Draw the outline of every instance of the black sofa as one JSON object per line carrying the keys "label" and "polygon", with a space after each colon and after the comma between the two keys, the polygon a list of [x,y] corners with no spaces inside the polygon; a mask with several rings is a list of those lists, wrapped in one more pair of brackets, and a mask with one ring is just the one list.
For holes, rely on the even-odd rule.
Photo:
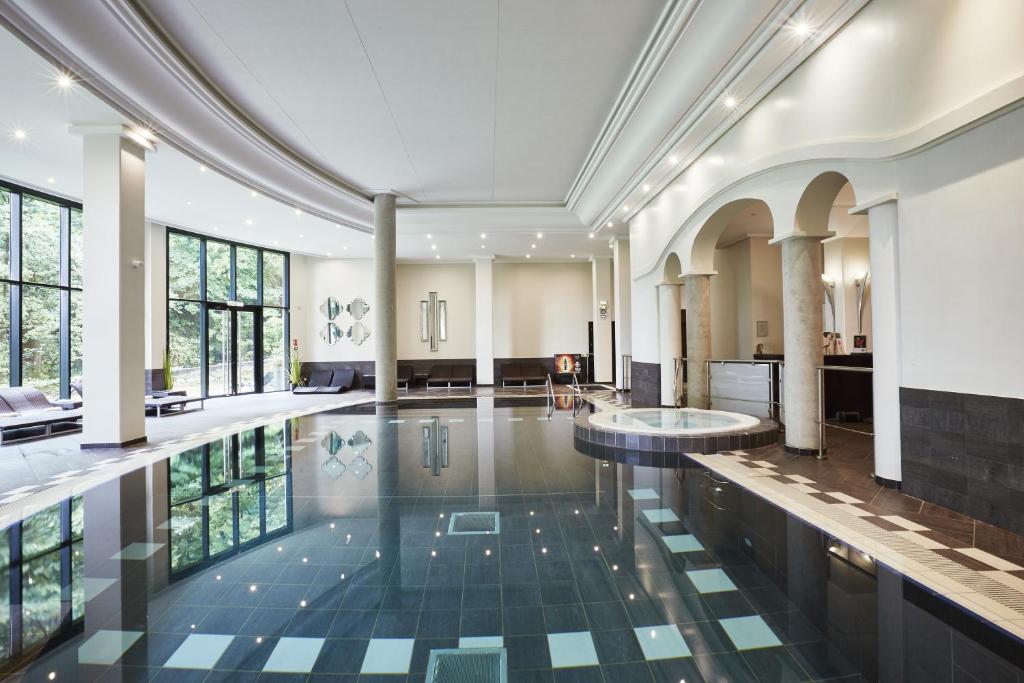
{"label": "black sofa", "polygon": [[474,367],[470,365],[456,365],[442,364],[431,367],[429,376],[426,381],[428,388],[439,387],[465,386],[469,387],[473,386]]}
{"label": "black sofa", "polygon": [[529,384],[538,384],[546,382],[548,375],[547,371],[538,363],[534,362],[521,363],[514,362],[501,365],[500,371],[502,386],[517,385],[527,386]]}

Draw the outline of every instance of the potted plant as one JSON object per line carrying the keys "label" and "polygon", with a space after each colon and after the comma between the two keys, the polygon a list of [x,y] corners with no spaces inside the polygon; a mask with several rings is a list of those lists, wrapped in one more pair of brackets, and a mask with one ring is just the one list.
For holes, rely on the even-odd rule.
{"label": "potted plant", "polygon": [[169,392],[173,390],[174,384],[174,380],[170,355],[169,351],[166,347],[163,353],[163,389],[153,391],[153,396],[157,397],[169,395]]}
{"label": "potted plant", "polygon": [[303,384],[301,373],[301,362],[297,348],[293,348],[290,357],[289,377],[292,387],[302,386]]}

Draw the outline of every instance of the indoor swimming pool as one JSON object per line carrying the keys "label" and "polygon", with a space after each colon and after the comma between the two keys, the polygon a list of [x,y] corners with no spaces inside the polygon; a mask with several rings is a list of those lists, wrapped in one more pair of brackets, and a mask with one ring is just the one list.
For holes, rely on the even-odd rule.
{"label": "indoor swimming pool", "polygon": [[[35,511],[0,533],[0,677],[36,681],[511,681],[653,682],[1022,680],[1020,644],[869,557],[701,466],[658,468],[615,463],[575,452],[573,410],[496,406],[492,399],[479,399],[475,407],[433,408],[425,405],[383,413],[321,413],[231,434],[69,496],[55,506]],[[496,677],[432,677],[434,672],[459,670],[459,659],[439,667],[441,655],[475,654]]]}

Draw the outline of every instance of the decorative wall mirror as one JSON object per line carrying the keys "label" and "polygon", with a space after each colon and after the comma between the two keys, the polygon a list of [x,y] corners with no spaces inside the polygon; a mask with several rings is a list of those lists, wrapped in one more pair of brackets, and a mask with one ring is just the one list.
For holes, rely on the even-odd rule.
{"label": "decorative wall mirror", "polygon": [[370,335],[370,330],[361,321],[357,321],[348,329],[347,336],[352,342],[358,346],[363,344]]}
{"label": "decorative wall mirror", "polygon": [[350,464],[350,470],[357,480],[364,480],[369,475],[373,468],[371,464],[361,455],[357,455]]}
{"label": "decorative wall mirror", "polygon": [[361,455],[367,451],[372,444],[372,440],[361,430],[358,430],[348,441],[348,445],[357,455]]}
{"label": "decorative wall mirror", "polygon": [[362,319],[370,309],[369,305],[361,297],[357,297],[348,304],[347,309],[350,315],[357,321]]}
{"label": "decorative wall mirror", "polygon": [[447,341],[447,327],[446,304],[446,300],[441,300],[437,302],[437,336],[439,341]]}
{"label": "decorative wall mirror", "polygon": [[333,297],[329,297],[319,305],[319,310],[329,321],[334,319],[341,313],[341,306],[337,299]]}
{"label": "decorative wall mirror", "polygon": [[421,341],[430,342],[430,351],[438,351],[438,341],[447,341],[447,324],[446,301],[437,299],[437,292],[429,292],[427,300],[420,302],[420,325]]}
{"label": "decorative wall mirror", "polygon": [[429,307],[429,301],[420,301],[420,327],[421,341],[424,342],[430,341]]}
{"label": "decorative wall mirror", "polygon": [[320,330],[319,335],[321,339],[330,345],[336,344],[343,336],[340,328],[333,322],[327,322]]}
{"label": "decorative wall mirror", "polygon": [[343,475],[347,468],[338,458],[336,455],[330,455],[327,460],[323,463],[322,468],[325,474],[333,480],[337,480]]}
{"label": "decorative wall mirror", "polygon": [[346,442],[336,431],[332,431],[324,436],[321,442],[321,447],[325,449],[330,455],[335,455],[345,446]]}

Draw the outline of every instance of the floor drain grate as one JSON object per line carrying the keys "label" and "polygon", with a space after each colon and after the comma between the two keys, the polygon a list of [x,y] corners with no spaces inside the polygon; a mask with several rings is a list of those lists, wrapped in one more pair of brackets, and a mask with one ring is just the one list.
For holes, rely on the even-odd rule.
{"label": "floor drain grate", "polygon": [[449,535],[492,534],[500,533],[500,518],[498,512],[465,512],[461,513],[452,513],[448,531]]}
{"label": "floor drain grate", "polygon": [[482,648],[478,649],[456,649],[432,650],[430,656],[427,669],[426,683],[462,683],[471,681],[475,683],[507,683],[507,654],[504,648]]}

